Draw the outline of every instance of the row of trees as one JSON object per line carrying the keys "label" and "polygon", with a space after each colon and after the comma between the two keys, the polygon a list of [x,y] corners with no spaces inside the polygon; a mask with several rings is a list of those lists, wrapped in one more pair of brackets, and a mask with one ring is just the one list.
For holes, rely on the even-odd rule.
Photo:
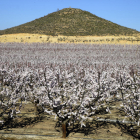
{"label": "row of trees", "polygon": [[76,123],[81,127],[86,127],[88,122],[95,118],[100,110],[103,112],[110,113],[110,103],[114,95],[122,101],[122,108],[129,118],[139,124],[139,100],[140,86],[139,63],[139,45],[132,46],[130,45],[121,46],[123,45],[97,45],[77,44],[79,45],[71,44],[50,44],[52,43],[44,44],[34,43],[30,44],[26,43],[8,43],[4,44],[0,43],[0,125],[4,125],[7,120],[12,120],[22,114],[18,115],[23,107],[23,104],[30,102],[34,104],[38,114],[40,113],[38,109],[39,107],[44,112],[46,112],[51,115],[55,115],[58,119],[61,125],[63,124],[64,128],[68,128],[65,126],[71,126]]}
{"label": "row of trees", "polygon": [[[105,110],[106,112],[110,112],[110,108],[109,103],[115,94],[122,100],[122,105],[123,109],[128,117],[139,125],[140,119],[140,79],[132,70],[131,74],[124,69],[120,70],[116,68],[117,69],[106,69],[102,70],[94,67],[92,69],[84,67],[82,68],[72,67],[68,69],[63,69],[59,67],[54,67],[51,65],[43,69],[38,69],[34,71],[28,68],[22,69],[14,69],[9,71],[8,69],[1,69],[0,72],[0,122],[4,124],[7,119],[12,119],[16,117],[18,113],[20,113],[23,104],[30,102],[34,103],[36,109],[39,105],[45,113],[46,112],[51,115],[55,115],[59,120],[60,124],[66,127],[77,123],[82,127],[86,127],[86,123],[91,120],[92,120],[94,115],[100,110]],[[67,136],[63,133],[63,137]]]}

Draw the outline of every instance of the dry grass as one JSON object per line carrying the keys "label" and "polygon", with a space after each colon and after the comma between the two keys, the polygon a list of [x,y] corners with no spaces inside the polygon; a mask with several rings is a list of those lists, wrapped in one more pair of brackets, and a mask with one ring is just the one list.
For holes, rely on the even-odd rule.
{"label": "dry grass", "polygon": [[18,34],[14,34],[2,35],[0,37],[0,42],[4,43],[9,42],[20,42],[24,43],[26,42],[31,43],[35,42],[46,43],[50,42],[48,43],[82,43],[99,44],[140,44],[140,36],[139,34],[134,36],[53,36],[45,35],[35,34],[22,33]]}

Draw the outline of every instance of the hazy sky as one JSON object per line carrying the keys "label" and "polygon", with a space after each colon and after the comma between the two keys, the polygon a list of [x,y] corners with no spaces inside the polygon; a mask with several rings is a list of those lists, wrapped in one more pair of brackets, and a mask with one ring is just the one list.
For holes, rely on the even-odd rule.
{"label": "hazy sky", "polygon": [[140,0],[0,0],[0,30],[1,30],[19,25],[33,20],[44,16],[50,13],[57,11],[57,9],[62,10],[60,9],[72,7],[70,8],[76,8],[87,11],[95,15],[113,22],[123,26],[131,28],[140,31]]}

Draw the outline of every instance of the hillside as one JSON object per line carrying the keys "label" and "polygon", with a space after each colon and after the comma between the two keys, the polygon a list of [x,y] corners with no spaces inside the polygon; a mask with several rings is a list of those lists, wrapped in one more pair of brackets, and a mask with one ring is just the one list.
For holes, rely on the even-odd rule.
{"label": "hillside", "polygon": [[95,36],[95,35],[99,36],[108,35],[129,35],[138,34],[139,32],[135,30],[121,26],[119,25],[104,19],[92,14],[89,12],[78,9],[70,8],[66,8],[59,11],[51,13],[45,16],[38,19],[36,19],[32,21],[18,26],[3,30],[0,31],[0,35],[7,34],[24,33],[37,34],[54,35],[75,36],[86,36],[90,35]]}

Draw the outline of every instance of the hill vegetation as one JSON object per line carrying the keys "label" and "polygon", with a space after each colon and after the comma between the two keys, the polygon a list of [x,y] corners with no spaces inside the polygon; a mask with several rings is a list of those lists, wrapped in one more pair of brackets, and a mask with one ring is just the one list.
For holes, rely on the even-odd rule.
{"label": "hill vegetation", "polygon": [[92,13],[78,9],[72,8],[66,8],[59,11],[51,13],[43,17],[36,19],[32,21],[18,26],[3,30],[0,31],[0,35],[7,34],[25,33],[36,34],[41,34],[50,35],[57,36],[55,35],[74,36],[86,36],[90,35],[95,36],[95,35],[99,36],[112,35],[129,35],[138,34],[139,32],[135,30],[121,26],[119,25],[104,19],[92,14]]}

